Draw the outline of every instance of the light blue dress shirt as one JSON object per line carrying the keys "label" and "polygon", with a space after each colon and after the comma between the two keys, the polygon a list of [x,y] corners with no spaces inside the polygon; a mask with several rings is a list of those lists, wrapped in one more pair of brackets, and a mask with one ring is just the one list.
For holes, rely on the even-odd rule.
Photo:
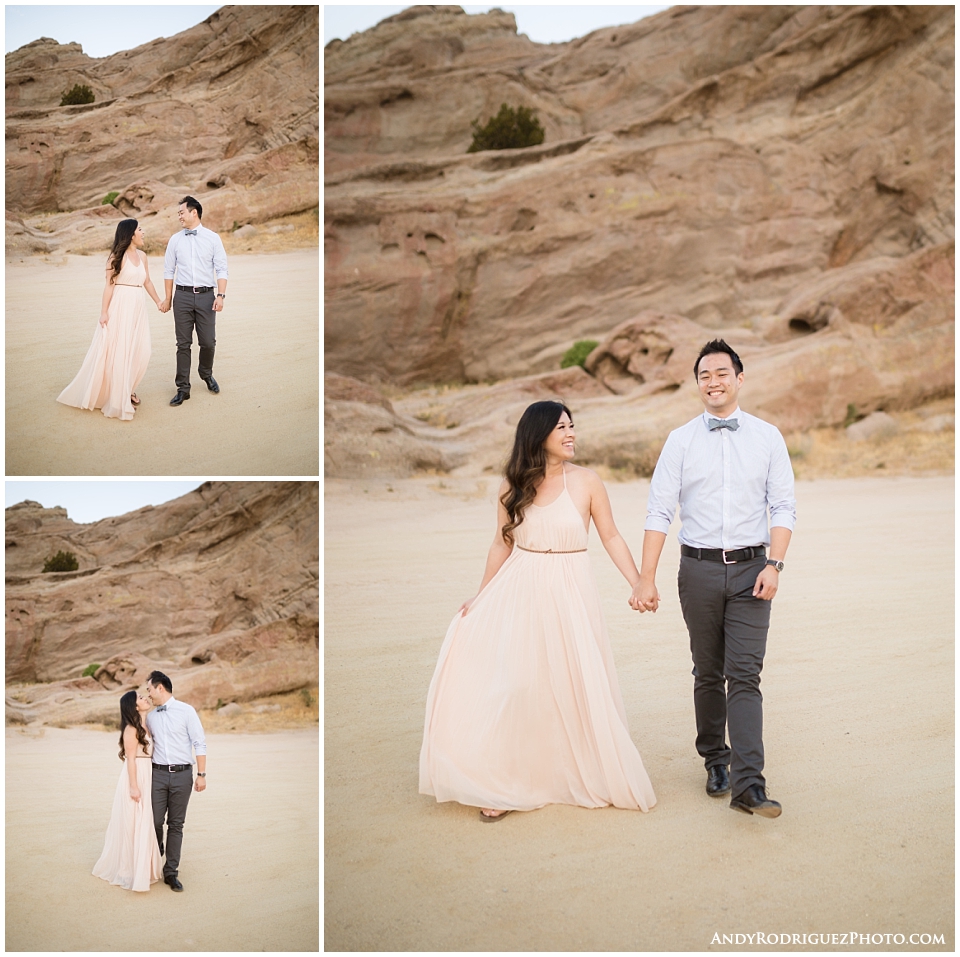
{"label": "light blue dress shirt", "polygon": [[783,437],[775,426],[738,409],[727,418],[740,423],[736,432],[723,428],[710,432],[707,422],[712,416],[704,413],[669,434],[651,481],[645,529],[666,533],[680,504],[680,542],[693,547],[735,549],[770,543],[769,527],[794,528],[796,519],[793,470]]}
{"label": "light blue dress shirt", "polygon": [[218,234],[198,224],[196,235],[187,235],[187,230],[182,230],[171,236],[166,249],[164,261],[164,279],[175,279],[176,284],[197,287],[216,287],[218,278],[228,279],[226,254],[221,240]]}
{"label": "light blue dress shirt", "polygon": [[153,763],[161,765],[185,765],[194,763],[191,745],[197,755],[206,754],[206,747],[203,729],[196,711],[193,707],[171,696],[166,703],[166,710],[162,711],[155,709],[147,714],[146,720],[148,729],[153,740]]}

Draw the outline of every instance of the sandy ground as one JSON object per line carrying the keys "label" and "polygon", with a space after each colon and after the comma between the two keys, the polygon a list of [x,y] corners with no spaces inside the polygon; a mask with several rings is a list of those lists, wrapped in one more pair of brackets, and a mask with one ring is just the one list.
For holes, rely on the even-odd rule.
{"label": "sandy ground", "polygon": [[[656,616],[630,612],[625,584],[591,533],[591,552],[604,603],[631,728],[660,801],[650,813],[552,806],[486,827],[472,809],[418,795],[418,763],[426,693],[444,632],[457,606],[477,589],[493,527],[493,486],[443,479],[326,483],[325,766],[325,948],[332,950],[770,950],[767,945],[713,945],[714,934],[904,934],[944,935],[941,946],[789,946],[773,950],[954,950],[954,835],[953,478],[887,478],[798,482],[799,521],[774,609],[763,678],[768,785],[785,810],[777,821],[743,815],[703,793],[705,775],[694,746],[691,664],[676,592],[676,522],[666,547],[658,582],[664,601]],[[648,484],[608,484],[618,526],[639,554]]]}
{"label": "sandy ground", "polygon": [[[227,304],[217,321],[217,346],[213,372],[222,392],[213,396],[197,375],[198,348],[192,349],[191,400],[173,409],[176,347],[172,311],[162,315],[148,299],[152,344],[152,360],[138,393],[143,403],[130,423],[106,418],[100,413],[69,408],[54,401],[80,368],[98,322],[104,275],[99,257],[67,256],[49,260],[39,257],[8,257],[6,265],[6,475],[122,475],[311,476],[319,473],[319,290],[317,250],[306,249],[285,253],[231,256]],[[150,258],[151,278],[162,296],[162,256]]]}
{"label": "sandy ground", "polygon": [[47,728],[41,732],[6,729],[6,951],[317,951],[319,940],[318,732],[306,731],[259,735],[207,735],[209,788],[190,797],[179,874],[185,890],[177,895],[160,882],[143,895],[112,886],[90,873],[100,853],[121,765],[117,757],[117,733]]}

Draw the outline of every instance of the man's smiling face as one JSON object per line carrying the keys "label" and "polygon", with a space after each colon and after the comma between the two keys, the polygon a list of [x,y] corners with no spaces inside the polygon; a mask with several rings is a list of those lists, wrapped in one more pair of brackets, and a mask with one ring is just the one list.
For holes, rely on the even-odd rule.
{"label": "man's smiling face", "polygon": [[196,210],[188,207],[186,203],[181,203],[178,208],[178,216],[181,226],[188,228],[195,228],[199,221]]}
{"label": "man's smiling face", "polygon": [[703,403],[708,413],[724,419],[738,407],[738,396],[743,380],[743,372],[737,374],[731,358],[727,353],[710,353],[700,360],[698,372],[698,385]]}

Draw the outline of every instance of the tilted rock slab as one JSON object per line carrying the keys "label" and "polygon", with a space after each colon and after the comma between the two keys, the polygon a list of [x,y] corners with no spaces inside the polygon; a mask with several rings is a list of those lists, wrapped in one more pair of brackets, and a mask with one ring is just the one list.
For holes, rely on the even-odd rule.
{"label": "tilted rock slab", "polygon": [[[7,704],[15,710],[51,699],[42,686],[56,687],[57,694],[93,693],[138,686],[144,668],[176,671],[179,684],[195,689],[199,700],[254,697],[312,684],[318,675],[318,485],[311,482],[212,482],[170,503],[85,525],[73,524],[61,509],[47,509],[27,501],[6,510],[6,682],[32,685],[25,701]],[[76,553],[80,567],[76,572],[42,574],[42,562],[60,549]],[[90,662],[102,665],[93,677],[78,677]]]}
{"label": "tilted rock slab", "polygon": [[[557,399],[570,405],[577,428],[578,463],[599,464],[640,474],[651,474],[668,433],[702,411],[692,365],[704,343],[721,336],[739,353],[745,368],[741,407],[770,421],[786,433],[844,424],[852,406],[856,414],[907,410],[953,394],[955,345],[954,298],[954,243],[944,243],[901,258],[881,257],[835,269],[798,288],[753,329],[706,327],[684,316],[645,311],[615,327],[587,358],[585,367],[460,389],[414,392],[393,402],[394,414],[412,423],[422,418],[437,427],[419,429],[420,442],[430,442],[437,460],[456,447],[461,473],[499,472],[509,452],[516,424],[527,405],[541,399]],[[368,468],[363,474],[406,475],[418,467],[412,455],[399,470],[395,461]],[[346,477],[333,459],[327,461],[329,475]],[[364,442],[363,429],[356,430],[352,442]]]}
{"label": "tilted rock slab", "polygon": [[[343,375],[399,383],[476,382],[528,376],[557,368],[559,357],[577,339],[601,339],[642,312],[679,315],[710,330],[742,326],[761,333],[786,301],[845,267],[905,257],[953,241],[953,10],[951,6],[675,7],[633,25],[607,28],[566,44],[538,45],[517,34],[512,16],[498,11],[469,17],[454,7],[416,7],[325,50],[326,368]],[[538,148],[469,154],[470,120],[491,116],[503,102],[535,108],[548,134]]]}
{"label": "tilted rock slab", "polygon": [[[109,248],[117,221],[129,216],[152,221],[145,230],[166,238],[178,228],[174,204],[187,192],[204,204],[204,225],[217,231],[311,209],[318,205],[319,122],[318,117],[319,28],[317,6],[232,6],[222,7],[202,23],[175,36],[99,59],[86,56],[78,44],[61,44],[44,37],[6,55],[6,211],[14,218],[7,237],[8,248],[27,251],[89,252]],[[61,94],[77,83],[91,87],[97,100],[91,105],[59,106]],[[100,205],[112,190],[124,194],[112,205]]]}

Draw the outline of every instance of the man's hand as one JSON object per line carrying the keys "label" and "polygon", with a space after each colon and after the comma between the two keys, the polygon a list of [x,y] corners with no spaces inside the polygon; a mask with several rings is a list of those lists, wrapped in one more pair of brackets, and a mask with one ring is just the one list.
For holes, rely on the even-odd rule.
{"label": "man's hand", "polygon": [[213,307],[213,311],[217,312],[222,311],[224,299],[215,296]]}
{"label": "man's hand", "polygon": [[167,299],[158,303],[158,308],[161,313],[165,313],[169,311],[171,307],[171,300]]}
{"label": "man's hand", "polygon": [[654,583],[642,580],[634,586],[628,601],[631,608],[642,613],[646,611],[656,612],[659,606],[660,596]]}
{"label": "man's hand", "polygon": [[779,573],[773,565],[767,565],[762,569],[757,578],[753,590],[753,596],[763,600],[771,601],[777,592],[779,583]]}
{"label": "man's hand", "polygon": [[196,776],[194,786],[195,791],[200,792],[204,790],[206,786],[206,781],[205,777]]}

